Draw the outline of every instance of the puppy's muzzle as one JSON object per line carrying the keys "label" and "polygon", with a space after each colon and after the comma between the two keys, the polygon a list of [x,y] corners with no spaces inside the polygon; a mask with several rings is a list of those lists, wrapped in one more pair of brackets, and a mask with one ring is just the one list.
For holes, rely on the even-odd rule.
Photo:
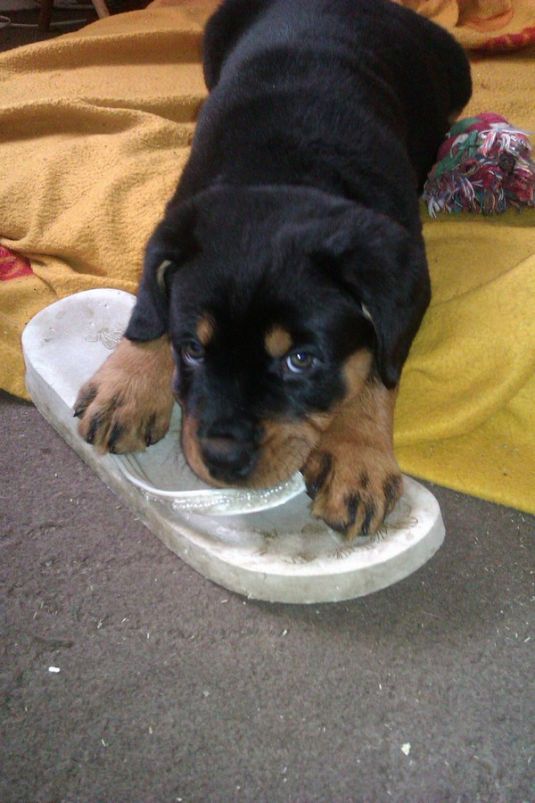
{"label": "puppy's muzzle", "polygon": [[231,484],[246,480],[253,470],[257,462],[260,433],[259,428],[247,422],[240,422],[225,420],[206,425],[200,425],[198,435],[202,459],[211,476],[216,480],[227,484]]}

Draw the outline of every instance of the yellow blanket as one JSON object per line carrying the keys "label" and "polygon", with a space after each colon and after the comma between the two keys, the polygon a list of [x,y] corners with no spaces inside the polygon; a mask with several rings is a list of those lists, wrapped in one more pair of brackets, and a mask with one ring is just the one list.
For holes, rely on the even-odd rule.
{"label": "yellow blanket", "polygon": [[[0,366],[0,387],[26,397],[20,343],[21,329],[33,314],[58,298],[80,290],[104,286],[136,291],[143,246],[174,188],[187,156],[196,114],[205,94],[199,60],[200,35],[203,19],[213,3],[190,0],[179,7],[159,7],[106,18],[76,33],[0,55],[0,244],[30,258],[33,274],[0,282],[0,321],[3,345]],[[425,231],[434,291],[433,303],[416,340],[403,377],[396,420],[396,443],[401,465],[405,471],[472,494],[528,510],[535,510],[535,439],[534,430],[535,210],[493,219],[466,216],[425,222]],[[468,112],[493,111],[504,115],[517,125],[535,132],[535,85],[528,80],[535,70],[535,50],[523,50],[513,56],[485,58],[474,64],[475,94]]]}

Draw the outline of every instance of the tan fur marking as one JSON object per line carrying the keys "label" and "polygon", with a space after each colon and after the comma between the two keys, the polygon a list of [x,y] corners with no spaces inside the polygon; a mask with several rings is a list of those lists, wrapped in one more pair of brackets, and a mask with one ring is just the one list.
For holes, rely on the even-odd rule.
{"label": "tan fur marking", "polygon": [[[241,484],[245,487],[256,488],[270,487],[285,480],[304,466],[303,473],[314,498],[312,511],[350,539],[362,531],[368,534],[374,533],[401,494],[401,476],[393,453],[392,430],[396,390],[390,391],[371,375],[372,354],[363,348],[351,356],[344,367],[347,394],[330,412],[314,414],[299,422],[262,421],[264,435],[257,464],[252,474]],[[203,461],[197,437],[197,422],[190,416],[183,416],[182,446],[188,463],[199,477],[210,484],[222,487],[210,475]]]}
{"label": "tan fur marking", "polygon": [[370,374],[373,359],[371,352],[367,349],[361,349],[356,352],[346,361],[343,372],[347,387],[346,398],[344,403],[360,394]]}
{"label": "tan fur marking", "polygon": [[165,275],[167,270],[173,263],[169,260],[164,260],[158,267],[156,271],[156,279],[159,289],[164,293],[168,292],[166,290]]}
{"label": "tan fur marking", "polygon": [[261,488],[270,487],[286,480],[302,467],[308,455],[319,439],[320,433],[313,422],[305,420],[298,422],[283,422],[263,420],[264,434],[259,459],[254,471],[247,484],[252,487]]}
{"label": "tan fur marking", "polygon": [[200,343],[206,347],[213,337],[215,326],[213,319],[208,315],[204,315],[199,320],[196,326],[196,333]]}
{"label": "tan fur marking", "polygon": [[224,487],[224,484],[214,479],[210,474],[202,459],[200,447],[197,435],[198,421],[192,416],[187,414],[183,411],[182,427],[181,434],[181,442],[183,453],[189,466],[200,479],[208,484],[217,487]]}
{"label": "tan fur marking", "polygon": [[317,447],[309,456],[304,471],[307,484],[313,488],[321,477],[321,485],[316,491],[312,511],[351,539],[365,529],[367,535],[376,531],[402,491],[401,476],[393,451],[393,416],[397,390],[388,390],[378,380],[371,378],[364,383],[360,392],[350,396],[341,404],[321,438]]}
{"label": "tan fur marking", "polygon": [[80,390],[74,412],[80,419],[78,430],[81,436],[94,445],[97,451],[104,453],[110,450],[119,453],[144,450],[148,444],[160,440],[167,431],[173,403],[171,383],[174,365],[169,339],[163,337],[144,343],[139,343],[123,338],[115,350],[96,373]]}
{"label": "tan fur marking", "polygon": [[[269,487],[285,480],[302,468],[310,453],[319,443],[323,433],[331,426],[333,419],[347,400],[360,393],[370,372],[373,357],[368,350],[361,350],[349,358],[344,368],[347,390],[344,402],[338,403],[332,411],[314,414],[299,422],[291,422],[264,420],[262,424],[264,435],[257,464],[251,475],[242,483],[244,487],[257,488]],[[182,447],[188,463],[199,477],[210,484],[221,487],[221,484],[213,480],[203,462],[196,436],[197,423],[185,415],[183,424]],[[284,330],[280,330],[283,334],[288,335]]]}
{"label": "tan fur marking", "polygon": [[289,332],[281,326],[276,325],[265,335],[265,347],[269,355],[276,358],[282,357],[291,348],[293,341]]}

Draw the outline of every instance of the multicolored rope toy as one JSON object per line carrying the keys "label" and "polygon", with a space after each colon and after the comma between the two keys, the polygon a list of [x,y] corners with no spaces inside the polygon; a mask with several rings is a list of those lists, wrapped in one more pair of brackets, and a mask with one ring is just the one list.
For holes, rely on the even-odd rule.
{"label": "multicolored rope toy", "polygon": [[427,179],[422,196],[427,205],[430,216],[435,218],[439,212],[474,212],[486,215],[501,213],[511,207],[518,208],[535,206],[535,163],[531,158],[531,146],[528,134],[511,126],[506,119],[492,112],[458,121],[450,130],[438,154],[438,159]]}

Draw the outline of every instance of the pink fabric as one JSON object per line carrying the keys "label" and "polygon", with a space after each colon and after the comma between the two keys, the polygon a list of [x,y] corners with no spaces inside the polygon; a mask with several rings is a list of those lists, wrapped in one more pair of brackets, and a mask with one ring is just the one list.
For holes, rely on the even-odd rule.
{"label": "pink fabric", "polygon": [[20,278],[28,275],[32,275],[33,273],[29,260],[18,255],[14,252],[4,246],[0,246],[0,281],[7,281],[13,279]]}

